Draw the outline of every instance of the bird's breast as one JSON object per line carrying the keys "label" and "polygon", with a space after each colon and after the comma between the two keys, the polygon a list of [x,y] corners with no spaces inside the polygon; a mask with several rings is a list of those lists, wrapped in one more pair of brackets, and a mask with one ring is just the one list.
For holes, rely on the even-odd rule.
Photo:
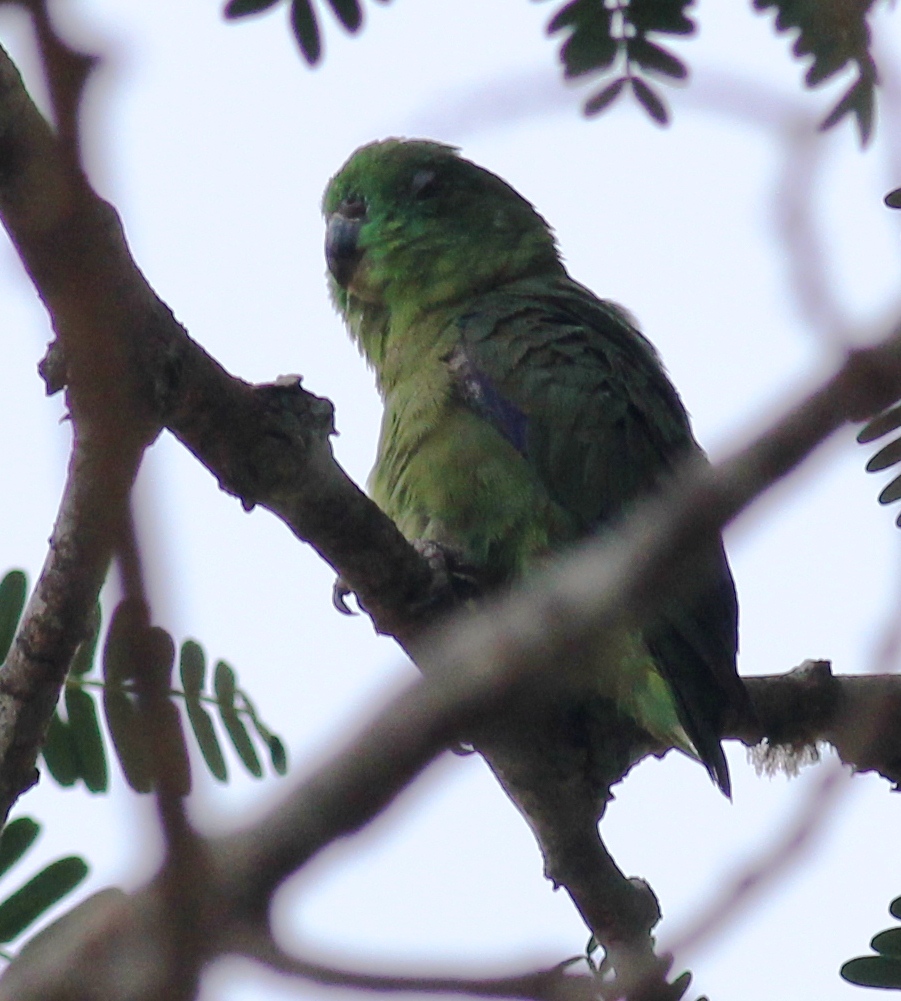
{"label": "bird's breast", "polygon": [[491,424],[460,399],[446,370],[442,377],[423,372],[417,386],[404,393],[403,386],[387,394],[378,457],[369,483],[373,497],[410,540],[427,539],[453,549],[467,565],[490,571],[492,579],[508,579],[523,571],[530,563],[567,538],[572,531],[566,515],[557,508],[521,452]]}

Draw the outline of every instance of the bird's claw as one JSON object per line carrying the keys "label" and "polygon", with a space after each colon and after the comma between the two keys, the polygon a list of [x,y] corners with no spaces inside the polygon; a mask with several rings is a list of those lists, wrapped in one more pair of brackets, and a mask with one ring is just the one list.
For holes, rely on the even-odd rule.
{"label": "bird's claw", "polygon": [[332,591],[332,601],[334,608],[342,614],[350,616],[359,614],[347,604],[346,598],[353,593],[352,589],[347,585],[343,578],[339,576],[335,580]]}
{"label": "bird's claw", "polygon": [[[479,580],[465,566],[459,556],[447,547],[430,540],[417,540],[412,543],[419,554],[427,561],[432,572],[432,581],[426,596],[415,603],[417,607],[425,608],[450,602],[455,603],[478,597],[482,591]],[[355,592],[339,575],[332,587],[332,604],[337,611],[344,615],[358,615],[357,611],[348,605],[346,598]]]}
{"label": "bird's claw", "polygon": [[453,549],[432,540],[418,539],[412,543],[417,552],[427,561],[432,571],[433,583],[430,596],[426,599],[425,604],[440,601],[450,594],[456,601],[474,599],[482,594],[482,586],[478,579]]}

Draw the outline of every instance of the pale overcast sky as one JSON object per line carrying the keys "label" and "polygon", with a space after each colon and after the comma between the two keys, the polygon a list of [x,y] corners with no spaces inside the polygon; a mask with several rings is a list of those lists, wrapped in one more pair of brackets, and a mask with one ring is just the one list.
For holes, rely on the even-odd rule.
{"label": "pale overcast sky", "polygon": [[[319,201],[328,178],[358,144],[390,134],[447,140],[515,185],[554,226],[573,277],[631,309],[659,349],[693,416],[697,436],[715,457],[726,453],[827,371],[834,358],[816,318],[829,305],[860,328],[875,329],[897,303],[901,216],[882,207],[883,193],[901,183],[901,64],[897,15],[881,9],[873,24],[895,64],[884,69],[894,95],[881,112],[876,141],[863,153],[848,123],[810,145],[812,130],[849,81],[809,94],[787,43],[745,4],[702,3],[699,37],[672,45],[693,67],[688,88],[664,88],[675,123],[661,131],[627,99],[602,118],[586,122],[578,111],[587,91],[561,85],[555,48],[542,31],[555,5],[517,0],[398,0],[387,6],[367,2],[363,34],[350,39],[324,11],[325,59],[315,72],[302,63],[281,10],[243,23],[225,23],[215,2],[95,0],[55,6],[71,38],[107,57],[88,94],[88,165],[96,187],[120,209],[135,258],[153,286],[198,341],[236,375],[260,382],[292,371],[337,406],[336,456],[360,483],[372,463],[380,411],[371,376],[349,342],[326,296]],[[532,837],[478,758],[446,757],[367,833],[333,849],[282,892],[277,910],[284,943],[386,968],[457,969],[460,962],[488,971],[575,955],[588,937],[566,897],[550,890]],[[163,436],[147,459],[139,493],[159,623],[234,663],[265,718],[291,748],[292,777],[305,773],[412,671],[392,643],[375,638],[366,618],[346,619],[331,610],[331,572],[265,511],[247,515],[171,437]],[[727,536],[742,609],[741,671],[779,673],[810,657],[833,659],[837,672],[865,672],[897,599],[898,534],[851,431],[838,436],[797,476],[755,507]],[[897,840],[901,803],[878,778],[858,777],[820,827],[810,851],[700,950],[679,958],[714,1001],[758,1001],[762,997],[849,1001],[866,995],[838,979],[838,968],[890,922],[886,905],[901,889]],[[729,747],[735,803],[720,796],[701,767],[676,754],[640,766],[620,787],[601,830],[622,869],[649,879],[664,907],[661,942],[677,936],[741,868],[767,852],[798,814],[828,765],[807,769],[798,780],[757,778],[739,746]],[[8,242],[0,239],[0,297],[5,353],[0,375],[5,421],[0,566],[39,571],[58,499],[69,442],[59,400],[46,401],[34,370],[50,330]],[[47,822],[41,850],[49,857],[81,850],[93,865],[92,887],[136,884],[153,867],[152,809],[126,791],[117,771],[111,796],[94,798],[44,782],[17,807]],[[792,196],[787,156],[799,157],[825,260],[824,287],[806,304],[795,296],[776,211]],[[197,768],[192,813],[204,830],[231,827],[267,808],[291,779],[246,780],[232,763],[236,780],[224,789]],[[247,964],[223,963],[204,983],[203,1001],[281,1001],[330,993],[258,974]],[[29,56],[23,14],[7,6],[0,11],[0,38],[18,58]]]}

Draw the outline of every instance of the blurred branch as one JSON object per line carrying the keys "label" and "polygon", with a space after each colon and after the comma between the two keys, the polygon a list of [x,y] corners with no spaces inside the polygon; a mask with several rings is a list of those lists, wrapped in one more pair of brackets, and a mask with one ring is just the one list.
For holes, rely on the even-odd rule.
{"label": "blurred branch", "polygon": [[57,357],[65,358],[65,379],[74,443],[68,478],[46,562],[9,657],[0,670],[0,713],[5,724],[0,731],[0,814],[4,820],[16,798],[36,780],[35,760],[78,642],[84,637],[113,554],[118,554],[126,595],[144,610],[134,646],[138,662],[139,709],[145,718],[156,775],[157,800],[167,844],[166,885],[171,899],[166,969],[169,983],[187,985],[194,958],[185,956],[177,930],[193,917],[188,880],[170,878],[191,865],[193,840],[173,778],[180,770],[170,767],[179,748],[165,741],[171,730],[156,725],[169,708],[166,654],[150,629],[139,556],[131,525],[130,493],[144,449],[160,431],[148,404],[154,398],[131,352],[135,331],[140,335],[141,318],[159,305],[145,281],[122,277],[122,264],[130,264],[117,216],[90,188],[80,165],[78,108],[94,59],[73,51],[54,34],[44,0],[34,0],[26,5],[33,16],[58,130],[55,136],[27,96],[15,67],[0,51],[0,215],[50,313],[57,336]]}
{"label": "blurred branch", "polygon": [[786,286],[802,319],[825,346],[840,351],[848,345],[848,334],[852,326],[845,314],[827,258],[826,248],[817,224],[813,198],[826,158],[826,150],[821,136],[810,118],[799,116],[785,124],[777,138],[782,156],[781,172],[774,186],[773,211],[776,234],[784,249],[782,261],[786,275]]}
{"label": "blurred branch", "polygon": [[[15,644],[0,672],[0,818],[4,818],[15,799],[36,780],[35,759],[75,648],[88,631],[88,622],[119,535],[128,496],[142,451],[156,433],[143,417],[134,369],[127,355],[128,340],[113,332],[135,326],[135,286],[122,286],[120,295],[107,294],[119,277],[110,267],[102,284],[91,280],[101,264],[97,246],[122,237],[111,210],[91,193],[84,178],[25,93],[20,76],[4,54],[0,60],[0,215],[49,311],[69,361],[69,404],[75,438],[66,486],[45,565],[22,622]],[[110,412],[133,415],[133,420],[119,423],[107,419]],[[96,204],[89,213],[81,210],[91,198]]]}
{"label": "blurred branch", "polygon": [[246,954],[279,972],[328,986],[349,988],[379,993],[424,993],[459,994],[471,997],[534,999],[538,1001],[597,1001],[600,986],[594,976],[569,974],[559,966],[499,978],[476,978],[380,975],[338,968],[294,957],[275,946],[269,937],[261,937],[258,944],[246,949]]}

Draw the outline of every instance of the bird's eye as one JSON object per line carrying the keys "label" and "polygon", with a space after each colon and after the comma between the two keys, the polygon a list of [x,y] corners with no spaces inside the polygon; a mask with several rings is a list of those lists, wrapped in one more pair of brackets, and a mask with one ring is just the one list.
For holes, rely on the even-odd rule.
{"label": "bird's eye", "polygon": [[413,176],[411,183],[411,191],[414,197],[419,198],[425,198],[437,192],[438,188],[436,171],[424,169],[416,172]]}
{"label": "bird's eye", "polygon": [[366,215],[367,207],[365,199],[359,196],[353,195],[343,200],[340,205],[338,211],[342,217],[353,220],[360,219]]}

